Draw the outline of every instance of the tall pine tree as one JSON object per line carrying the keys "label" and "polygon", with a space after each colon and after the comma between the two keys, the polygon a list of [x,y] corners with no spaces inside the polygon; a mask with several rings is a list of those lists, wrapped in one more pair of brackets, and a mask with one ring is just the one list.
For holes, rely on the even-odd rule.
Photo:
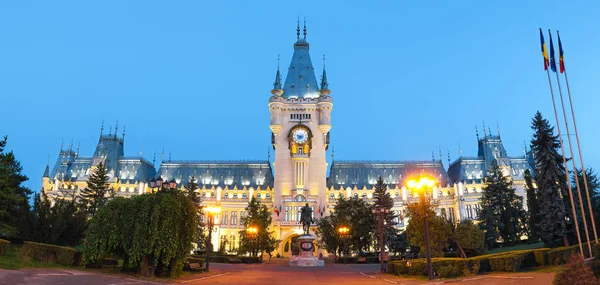
{"label": "tall pine tree", "polygon": [[[397,236],[398,232],[393,226],[395,223],[395,219],[398,215],[391,210],[394,205],[394,201],[390,194],[387,190],[387,184],[385,184],[381,176],[379,176],[373,193],[374,202],[373,206],[389,210],[389,213],[384,215],[384,237],[385,239],[384,244],[389,245],[392,240]],[[378,230],[376,232],[377,243],[380,239]]]}
{"label": "tall pine tree", "polygon": [[567,198],[565,175],[565,170],[562,164],[562,158],[558,151],[560,144],[558,136],[554,136],[553,128],[546,119],[543,118],[541,113],[538,111],[532,120],[532,128],[534,132],[531,142],[531,148],[534,156],[535,166],[535,177],[538,188],[537,195],[537,203],[544,206],[538,208],[538,219],[537,226],[541,240],[549,247],[555,247],[555,239],[562,237],[566,240],[566,219],[568,215],[563,198]]}
{"label": "tall pine tree", "polygon": [[185,187],[187,191],[187,195],[194,204],[197,210],[198,215],[197,220],[197,230],[195,243],[200,247],[206,243],[206,235],[204,234],[204,230],[205,226],[203,222],[204,213],[203,210],[203,206],[201,205],[202,199],[201,195],[196,191],[199,187],[194,177],[191,176],[186,187]]}
{"label": "tall pine tree", "polygon": [[104,163],[99,163],[89,176],[87,183],[88,187],[81,190],[80,197],[81,204],[86,208],[91,216],[92,216],[107,202],[110,197],[114,196],[114,190],[109,187],[108,180],[108,169],[102,164]]}
{"label": "tall pine tree", "polygon": [[526,190],[527,201],[529,216],[528,220],[529,234],[529,240],[539,240],[539,230],[538,226],[539,220],[539,213],[536,190],[533,183],[533,179],[531,173],[529,169],[526,169],[524,175],[525,184]]}
{"label": "tall pine tree", "polygon": [[15,157],[13,152],[5,152],[5,148],[7,143],[6,135],[3,140],[0,140],[0,236],[18,237],[24,229],[25,221],[30,209],[28,201],[31,194],[31,190],[21,184],[29,179],[21,173],[22,169],[19,161]]}
{"label": "tall pine tree", "polygon": [[485,232],[485,238],[486,244],[490,247],[498,238],[502,239],[504,243],[511,244],[519,239],[525,230],[526,214],[523,208],[523,203],[522,198],[515,193],[512,182],[508,176],[504,176],[501,169],[494,161],[492,167],[489,171],[485,179],[485,185],[483,189],[483,194],[481,198],[481,212],[479,218],[481,222],[480,226]]}

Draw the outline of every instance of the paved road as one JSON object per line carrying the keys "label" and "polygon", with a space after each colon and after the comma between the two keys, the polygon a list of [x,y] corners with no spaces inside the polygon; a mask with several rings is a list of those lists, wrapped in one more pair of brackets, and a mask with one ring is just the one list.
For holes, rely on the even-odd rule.
{"label": "paved road", "polygon": [[[211,264],[211,272],[207,274],[198,274],[186,276],[177,280],[143,280],[121,275],[110,275],[86,271],[54,269],[18,270],[19,271],[0,270],[0,285],[32,285],[53,284],[76,285],[82,284],[99,285],[158,284],[156,285],[173,284],[199,285],[204,284],[231,284],[240,285],[244,284],[291,285],[321,284],[319,285],[338,284],[348,285],[357,284],[363,285],[418,284],[426,284],[430,282],[400,278],[396,276],[378,273],[379,264],[351,265],[326,264],[326,268],[292,268],[279,262],[273,263],[251,265],[239,264]],[[490,284],[494,285],[525,284],[552,284],[553,273],[521,273],[517,274],[476,276],[459,280],[452,280],[454,284]],[[446,280],[436,280],[436,284],[446,283]]]}

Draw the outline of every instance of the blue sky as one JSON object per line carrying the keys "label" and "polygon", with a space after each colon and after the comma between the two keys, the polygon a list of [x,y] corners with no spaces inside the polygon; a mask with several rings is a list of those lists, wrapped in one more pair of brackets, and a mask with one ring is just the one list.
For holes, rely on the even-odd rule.
{"label": "blue sky", "polygon": [[97,142],[101,121],[107,129],[119,120],[120,129],[126,125],[125,153],[131,156],[142,154],[149,160],[164,147],[173,159],[266,159],[270,141],[268,102],[279,54],[284,75],[292,55],[297,16],[306,17],[313,64],[320,74],[322,54],[326,54],[328,75],[334,103],[331,138],[337,159],[427,160],[441,148],[446,165],[448,150],[452,160],[457,159],[459,142],[465,156],[476,155],[475,124],[481,129],[483,120],[495,134],[498,122],[508,155],[521,156],[524,142],[531,139],[530,119],[538,109],[554,124],[551,100],[540,52],[538,27],[561,31],[586,165],[600,169],[600,150],[596,146],[600,86],[597,71],[600,61],[596,53],[600,42],[600,3],[596,1],[383,1],[326,1],[21,1],[1,1],[0,6],[0,99],[2,103],[1,135],[9,135],[8,148],[14,151],[30,179],[27,185],[37,192],[49,154],[51,165],[55,162],[62,140],[81,144],[81,156],[91,156]]}

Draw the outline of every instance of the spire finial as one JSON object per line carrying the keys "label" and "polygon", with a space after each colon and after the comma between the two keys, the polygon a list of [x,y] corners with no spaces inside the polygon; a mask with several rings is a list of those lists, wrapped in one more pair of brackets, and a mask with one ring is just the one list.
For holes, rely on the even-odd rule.
{"label": "spire finial", "polygon": [[162,164],[164,161],[164,145],[162,148],[161,161]]}
{"label": "spire finial", "polygon": [[297,30],[297,40],[299,40],[300,32],[300,26],[299,17],[298,15]]}
{"label": "spire finial", "polygon": [[491,129],[489,125],[488,128],[488,135],[491,136],[492,136],[491,131]]}
{"label": "spire finial", "polygon": [[270,148],[271,147],[267,146],[267,162],[271,163],[270,162]]}
{"label": "spire finial", "polygon": [[117,119],[115,128],[115,132],[114,137],[116,138],[117,137],[118,129],[118,119]]}
{"label": "spire finial", "polygon": [[124,126],[123,128],[122,137],[123,142],[125,137],[126,131],[126,126]]}
{"label": "spire finial", "polygon": [[325,95],[329,95],[331,93],[329,93],[327,77],[326,72],[326,58],[324,53],[323,58],[323,73],[321,79],[321,94]]}
{"label": "spire finial", "polygon": [[306,17],[304,17],[304,26],[303,31],[304,39],[306,39],[307,34],[306,21]]}
{"label": "spire finial", "polygon": [[104,128],[104,120],[102,120],[100,132],[100,139],[102,137]]}
{"label": "spire finial", "polygon": [[435,161],[435,155],[433,149],[432,152],[432,161]]}
{"label": "spire finial", "polygon": [[80,147],[80,143],[79,141],[76,149],[75,155],[77,158],[79,153]]}
{"label": "spire finial", "polygon": [[156,151],[154,151],[152,163],[153,167],[155,167],[156,157]]}
{"label": "spire finial", "polygon": [[459,154],[459,158],[462,158],[462,151],[461,146],[459,141],[458,146]]}
{"label": "spire finial", "polygon": [[171,161],[171,151],[169,151],[169,159],[167,160]]}
{"label": "spire finial", "polygon": [[63,150],[64,139],[65,138],[61,139],[60,152],[64,151]]}
{"label": "spire finial", "polygon": [[279,96],[283,94],[281,91],[282,87],[281,82],[280,63],[280,56],[278,55],[277,69],[275,81],[273,85],[274,87],[273,91],[271,93],[276,96]]}
{"label": "spire finial", "polygon": [[333,145],[332,148],[332,154],[331,152],[332,160],[332,164],[333,164],[335,157],[335,151]]}
{"label": "spire finial", "polygon": [[143,157],[143,143],[141,146],[140,157],[141,160]]}
{"label": "spire finial", "polygon": [[450,162],[451,160],[450,155],[450,151],[447,152],[448,167],[450,167]]}
{"label": "spire finial", "polygon": [[485,125],[485,121],[483,121],[483,127],[482,131],[483,131],[484,138],[487,136],[485,130],[486,129]]}
{"label": "spire finial", "polygon": [[69,153],[73,152],[72,151],[73,144],[73,140],[72,138],[69,146]]}
{"label": "spire finial", "polygon": [[440,163],[442,161],[443,157],[441,150],[441,148],[438,144],[438,149],[439,153]]}
{"label": "spire finial", "polygon": [[479,142],[479,135],[477,126],[475,126],[476,136],[476,137]]}
{"label": "spire finial", "polygon": [[499,124],[497,121],[497,129],[498,137],[500,137],[500,131]]}

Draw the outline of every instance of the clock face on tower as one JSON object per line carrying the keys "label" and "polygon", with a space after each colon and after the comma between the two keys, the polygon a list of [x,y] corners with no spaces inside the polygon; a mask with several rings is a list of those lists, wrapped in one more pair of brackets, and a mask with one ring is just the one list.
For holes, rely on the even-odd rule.
{"label": "clock face on tower", "polygon": [[301,144],[307,141],[308,137],[308,133],[303,129],[298,129],[293,132],[293,137],[292,137],[295,143]]}

